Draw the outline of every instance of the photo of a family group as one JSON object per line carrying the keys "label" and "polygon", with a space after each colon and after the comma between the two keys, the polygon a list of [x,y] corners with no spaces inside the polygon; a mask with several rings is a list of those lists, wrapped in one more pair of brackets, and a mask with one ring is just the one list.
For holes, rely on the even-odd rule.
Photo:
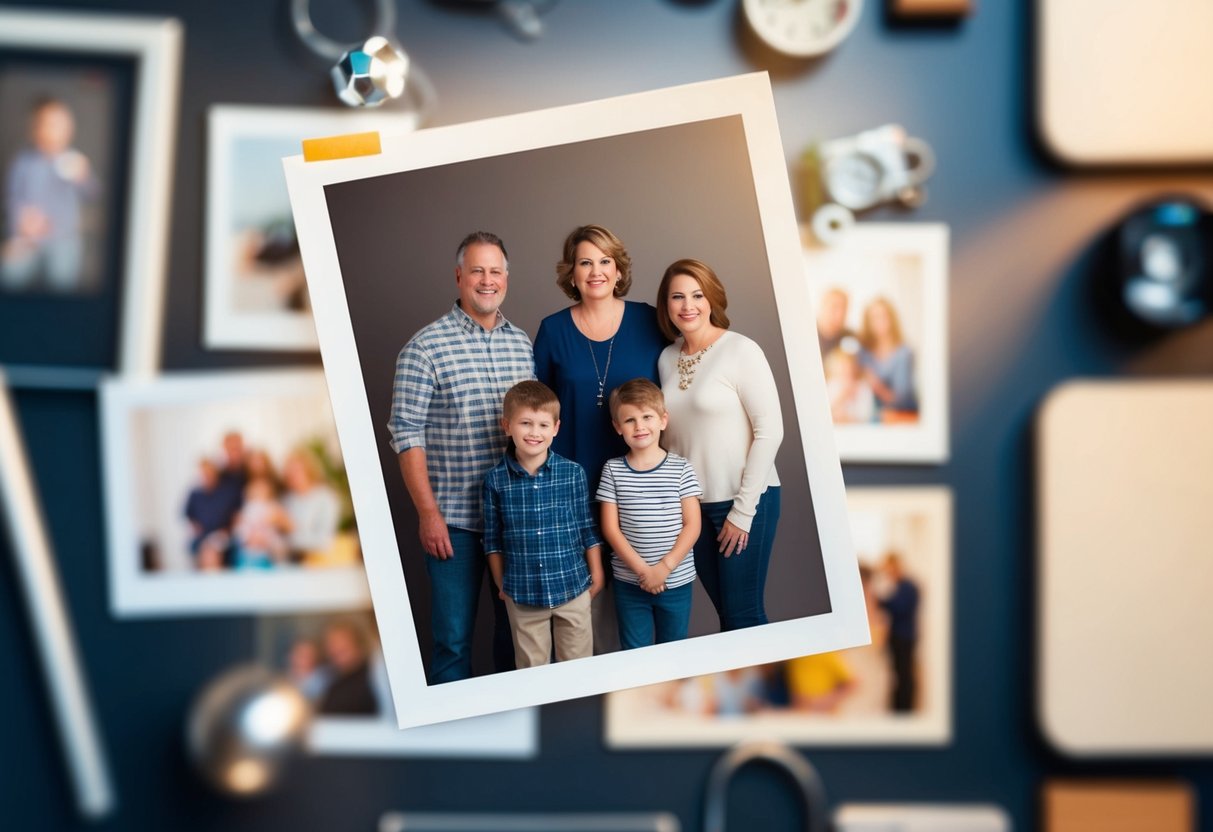
{"label": "photo of a family group", "polygon": [[[866,642],[867,633],[823,383],[810,335],[814,325],[766,77],[747,77],[419,133],[389,144],[381,156],[321,163],[287,159],[287,174],[319,335],[358,511],[372,594],[402,726],[584,695],[685,675],[677,667],[716,669]],[[759,174],[778,164],[779,179]]]}
{"label": "photo of a family group", "polygon": [[227,373],[177,373],[146,381],[110,379],[102,387],[102,420],[108,479],[110,557],[114,607],[123,613],[251,612],[278,609],[340,609],[366,602],[366,593],[352,503],[322,373],[310,369]]}
{"label": "photo of a family group", "polygon": [[805,232],[805,271],[815,302],[818,339],[841,461],[940,462],[947,458],[946,312],[947,227],[941,224],[865,223],[851,227],[827,246]]}
{"label": "photo of a family group", "polygon": [[951,497],[946,488],[866,488],[848,489],[849,515],[859,562],[872,641],[871,645],[612,693],[606,698],[606,738],[614,747],[716,746],[759,737],[810,745],[849,744],[944,744],[951,736]]}
{"label": "photo of a family group", "polygon": [[398,729],[388,685],[387,672],[373,615],[368,611],[308,616],[259,616],[256,625],[254,655],[259,664],[273,669],[291,681],[310,703],[315,716],[308,731],[307,746],[311,753],[330,756],[472,757],[523,760],[537,753],[538,710],[526,709],[404,730]]}

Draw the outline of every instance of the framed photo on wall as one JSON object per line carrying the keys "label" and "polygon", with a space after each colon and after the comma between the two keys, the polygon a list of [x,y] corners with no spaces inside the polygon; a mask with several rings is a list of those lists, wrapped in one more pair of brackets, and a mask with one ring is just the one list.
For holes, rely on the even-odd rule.
{"label": "framed photo on wall", "polygon": [[366,584],[348,482],[320,370],[261,370],[251,371],[165,374],[150,380],[104,379],[100,393],[112,608],[118,616],[172,616],[353,609],[368,602]]}
{"label": "framed photo on wall", "polygon": [[165,284],[166,253],[182,30],[176,19],[68,12],[0,9],[0,172],[4,193],[0,217],[0,363],[107,370],[146,375],[158,369]]}
{"label": "framed photo on wall", "polygon": [[298,152],[303,139],[375,130],[390,134],[405,133],[417,128],[418,114],[230,105],[215,105],[208,111],[208,141],[205,281],[205,345],[211,349],[286,350],[318,350],[304,273],[280,159]]}
{"label": "framed photo on wall", "polygon": [[[386,138],[378,155],[319,162],[285,159],[288,184],[330,390],[357,508],[369,582],[401,727],[585,696],[698,672],[708,672],[866,643],[867,621],[845,513],[845,498],[816,345],[798,233],[768,78],[755,74]],[[747,403],[767,419],[759,492],[783,504],[770,524],[769,560],[753,554],[754,580],[766,586],[761,621],[726,632],[704,590],[694,587],[686,639],[494,673],[473,658],[472,676],[432,682],[435,605],[449,603],[435,588],[436,556],[424,554],[419,518],[402,480],[401,460],[388,440],[398,354],[415,333],[441,317],[491,301],[511,327],[535,338],[542,320],[570,305],[554,278],[566,236],[586,222],[605,226],[626,243],[632,278],[624,314],[669,315],[673,300],[656,297],[664,270],[687,257],[708,265],[725,288],[715,304],[727,317],[732,348],[717,343],[715,356],[742,350],[767,366],[759,376],[770,386]],[[492,232],[502,243],[479,248],[502,261],[485,267],[458,254],[461,241],[476,230]],[[591,397],[562,405],[560,432],[602,415]],[[486,436],[500,436],[495,392],[483,400]],[[552,519],[588,507],[562,501],[550,503]],[[483,643],[490,636],[492,616],[480,613],[474,635]],[[584,337],[570,360],[591,371]],[[715,389],[701,366],[696,390]],[[736,442],[744,458],[753,439],[745,432]],[[471,456],[487,470],[502,457]],[[463,522],[479,526],[479,501]],[[429,471],[431,487],[442,487],[444,474]],[[603,394],[627,379],[612,380],[602,379]],[[736,409],[749,390],[730,392]],[[493,273],[477,284],[472,269]],[[602,343],[600,364],[610,356]]]}
{"label": "framed photo on wall", "polygon": [[258,662],[288,677],[307,698],[316,715],[309,730],[307,748],[317,756],[378,757],[417,757],[470,759],[526,760],[538,755],[538,708],[527,708],[404,730],[398,728],[387,680],[387,672],[373,615],[369,610],[323,615],[297,616],[264,616],[257,618],[256,655]]}
{"label": "framed photo on wall", "polygon": [[948,457],[947,327],[948,227],[941,224],[857,223],[826,247],[804,231],[805,272],[816,310],[818,337],[838,447],[842,462],[945,462]]}
{"label": "framed photo on wall", "polygon": [[606,698],[606,743],[613,748],[717,747],[762,737],[802,746],[869,746],[942,745],[950,742],[952,719],[952,515],[950,491],[934,487],[864,487],[847,489],[848,511],[860,567],[873,643],[861,647],[611,693]]}

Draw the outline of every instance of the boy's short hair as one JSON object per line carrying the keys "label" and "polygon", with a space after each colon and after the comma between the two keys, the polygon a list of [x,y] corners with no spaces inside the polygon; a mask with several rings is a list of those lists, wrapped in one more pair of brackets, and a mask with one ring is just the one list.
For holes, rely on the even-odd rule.
{"label": "boy's short hair", "polygon": [[503,403],[503,417],[510,421],[517,410],[528,409],[547,412],[557,421],[560,417],[560,403],[558,398],[552,390],[544,384],[535,380],[526,380],[517,383],[507,391]]}
{"label": "boy's short hair", "polygon": [[618,409],[625,404],[645,408],[650,408],[660,415],[664,415],[666,411],[663,392],[657,385],[647,378],[638,378],[627,381],[615,388],[610,394],[609,405],[612,420],[617,421]]}

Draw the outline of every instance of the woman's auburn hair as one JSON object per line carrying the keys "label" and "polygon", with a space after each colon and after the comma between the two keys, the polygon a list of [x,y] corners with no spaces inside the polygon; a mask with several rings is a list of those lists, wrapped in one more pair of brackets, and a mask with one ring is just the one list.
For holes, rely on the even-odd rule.
{"label": "woman's auburn hair", "polygon": [[699,260],[687,258],[676,261],[667,267],[660,283],[657,294],[657,319],[659,327],[664,335],[672,341],[681,335],[669,314],[669,287],[674,278],[681,275],[689,276],[697,282],[710,306],[710,321],[713,325],[722,329],[729,329],[730,322],[726,313],[727,305],[727,295],[722,282],[711,267]]}

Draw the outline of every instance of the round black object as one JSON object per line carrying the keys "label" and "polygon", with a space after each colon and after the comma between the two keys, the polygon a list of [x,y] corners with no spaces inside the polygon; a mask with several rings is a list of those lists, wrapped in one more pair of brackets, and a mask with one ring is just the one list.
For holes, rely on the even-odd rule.
{"label": "round black object", "polygon": [[1120,282],[1120,301],[1133,317],[1153,327],[1170,329],[1191,325],[1213,312],[1213,216],[1197,203],[1186,198],[1168,198],[1138,208],[1122,222],[1116,232]]}

